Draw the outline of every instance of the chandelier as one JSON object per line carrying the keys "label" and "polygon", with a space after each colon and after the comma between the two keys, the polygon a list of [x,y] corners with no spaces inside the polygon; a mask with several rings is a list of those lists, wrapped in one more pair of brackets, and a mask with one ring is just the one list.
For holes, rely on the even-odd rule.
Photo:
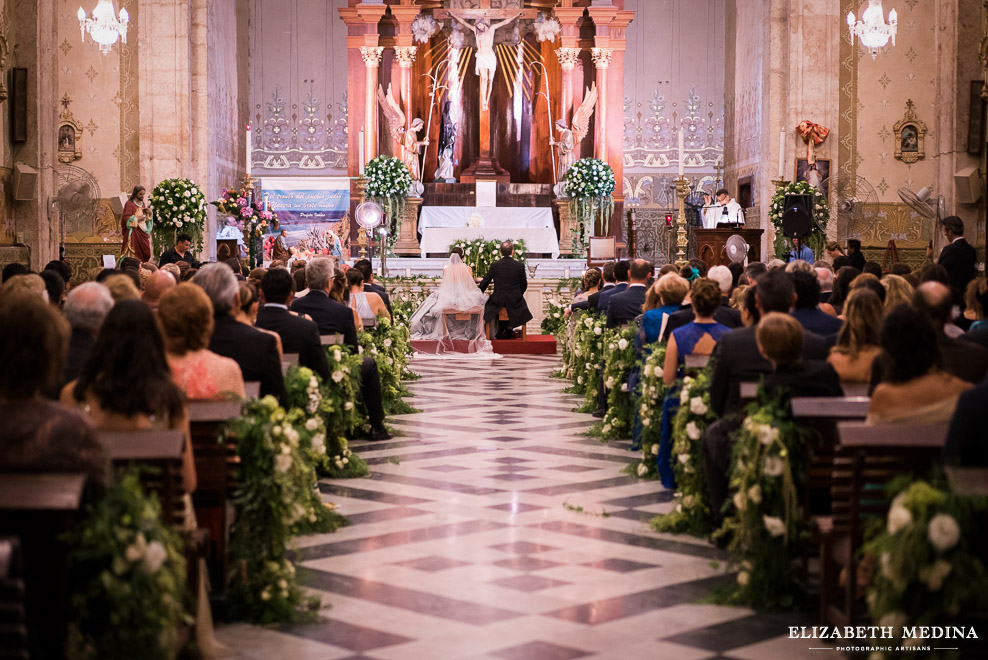
{"label": "chandelier", "polygon": [[897,14],[894,8],[889,12],[887,24],[885,21],[882,0],[869,0],[869,6],[864,12],[860,20],[856,20],[853,12],[848,12],[847,21],[851,36],[852,46],[856,35],[861,42],[870,52],[875,60],[879,50],[887,45],[890,40],[893,46],[895,45],[895,38],[897,31]]}
{"label": "chandelier", "polygon": [[81,36],[84,43],[87,30],[93,41],[98,44],[101,53],[107,54],[119,38],[122,43],[127,43],[126,37],[129,20],[129,13],[122,7],[119,13],[119,19],[114,13],[114,8],[111,0],[99,0],[90,18],[85,11],[81,6],[77,13],[80,24]]}

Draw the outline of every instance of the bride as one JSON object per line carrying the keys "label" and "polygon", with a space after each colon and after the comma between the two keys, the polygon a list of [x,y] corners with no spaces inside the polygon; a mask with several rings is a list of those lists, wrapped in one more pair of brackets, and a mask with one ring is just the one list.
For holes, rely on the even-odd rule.
{"label": "bride", "polygon": [[492,343],[486,339],[483,318],[483,310],[488,296],[479,290],[474,280],[472,271],[462,260],[454,251],[444,269],[440,287],[427,298],[410,319],[410,340],[436,341],[435,353],[473,353],[493,355]]}

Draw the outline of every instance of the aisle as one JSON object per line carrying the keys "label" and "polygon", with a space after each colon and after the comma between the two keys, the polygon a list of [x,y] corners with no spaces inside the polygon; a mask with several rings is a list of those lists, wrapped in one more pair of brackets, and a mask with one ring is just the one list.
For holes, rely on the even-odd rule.
{"label": "aisle", "polygon": [[640,482],[619,473],[634,458],[625,446],[608,446],[582,435],[594,420],[588,415],[571,413],[579,398],[561,393],[564,383],[548,377],[559,361],[555,357],[519,356],[485,363],[413,362],[411,367],[424,377],[409,386],[417,395],[410,401],[424,412],[391,420],[405,435],[386,443],[354,445],[375,471],[369,479],[320,483],[325,500],[336,502],[352,524],[336,533],[300,539],[300,576],[324,600],[323,622],[271,630],[239,624],[222,628],[217,635],[241,657],[253,660],[468,660],[565,660],[579,658],[698,660],[831,658],[830,652],[809,650],[807,640],[787,640],[787,625],[811,625],[807,617],[753,614],[750,610],[696,603],[725,579],[724,553],[691,537],[654,534],[641,522],[672,507],[670,495],[656,482]]}

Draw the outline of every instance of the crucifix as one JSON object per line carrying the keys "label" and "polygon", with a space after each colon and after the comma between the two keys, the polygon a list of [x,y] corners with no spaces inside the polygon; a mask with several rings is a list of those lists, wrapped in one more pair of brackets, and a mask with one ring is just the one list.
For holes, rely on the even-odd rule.
{"label": "crucifix", "polygon": [[494,51],[494,38],[497,29],[508,25],[520,18],[536,19],[538,12],[534,9],[491,9],[491,0],[480,0],[480,7],[471,9],[446,9],[436,10],[432,13],[437,20],[452,19],[474,33],[477,44],[475,71],[480,79],[480,151],[478,159],[461,174],[461,181],[470,182],[481,180],[508,180],[508,174],[491,155],[490,116],[489,103],[497,67],[497,57]]}

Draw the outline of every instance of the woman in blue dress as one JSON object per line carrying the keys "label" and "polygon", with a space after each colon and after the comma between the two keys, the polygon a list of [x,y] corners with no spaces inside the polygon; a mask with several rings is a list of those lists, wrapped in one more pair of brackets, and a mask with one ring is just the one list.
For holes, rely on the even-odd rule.
{"label": "woman in blue dress", "polygon": [[672,331],[667,345],[663,377],[668,389],[663,405],[661,441],[657,458],[657,468],[662,484],[669,489],[676,488],[672,463],[672,423],[680,404],[679,387],[673,385],[685,376],[685,357],[691,355],[711,355],[721,337],[731,329],[713,320],[713,313],[721,303],[721,292],[718,283],[706,278],[699,278],[692,283],[690,294],[694,317],[693,321]]}

